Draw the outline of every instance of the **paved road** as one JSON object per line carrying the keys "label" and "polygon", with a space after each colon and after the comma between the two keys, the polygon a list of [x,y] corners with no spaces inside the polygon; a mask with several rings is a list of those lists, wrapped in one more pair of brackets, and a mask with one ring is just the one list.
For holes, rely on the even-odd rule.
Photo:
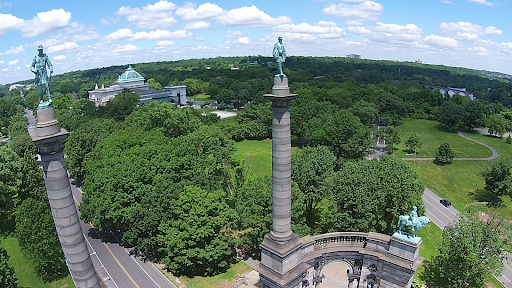
{"label": "paved road", "polygon": [[[96,271],[99,276],[109,288],[177,288],[150,262],[145,262],[138,258],[130,256],[128,250],[116,243],[106,243],[101,240],[91,225],[80,221],[86,240],[89,251]],[[82,192],[77,186],[71,185],[73,195],[77,208],[82,199]],[[35,126],[36,121],[30,110],[25,110],[25,114],[29,123],[28,129],[30,134]]]}
{"label": "paved road", "polygon": [[[436,225],[442,229],[448,225],[452,224],[457,222],[459,218],[459,212],[452,206],[448,207],[448,208],[444,206],[439,202],[441,198],[439,197],[430,190],[427,187],[423,195],[423,199],[426,210],[427,217],[429,217]],[[512,257],[504,261],[504,268],[502,276],[496,277],[504,286],[508,288],[512,288]]]}
{"label": "paved road", "polygon": [[[464,135],[463,132],[458,132],[459,136],[460,136],[466,139],[477,143],[484,146],[490,150],[491,150],[492,154],[490,157],[482,158],[455,158],[452,160],[457,161],[486,161],[493,160],[499,157],[499,155],[497,151],[492,147],[479,141],[470,138]],[[402,160],[407,161],[433,161],[436,159],[434,158],[402,158]]]}

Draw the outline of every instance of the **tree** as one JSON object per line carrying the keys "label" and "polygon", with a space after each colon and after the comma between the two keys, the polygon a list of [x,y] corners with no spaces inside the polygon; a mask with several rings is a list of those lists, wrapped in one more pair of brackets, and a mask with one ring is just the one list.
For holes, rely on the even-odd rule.
{"label": "tree", "polygon": [[449,288],[482,287],[486,287],[485,282],[489,277],[500,274],[503,268],[503,261],[505,256],[504,247],[509,238],[504,228],[504,224],[501,220],[491,219],[487,221],[480,221],[477,217],[470,213],[464,213],[456,226],[451,225],[446,227],[443,231],[443,237],[441,246],[439,248],[439,255],[435,256],[430,260],[426,260],[424,263],[425,270],[420,276],[424,281],[433,283],[434,287]]}
{"label": "tree", "polygon": [[478,127],[481,127],[485,125],[486,116],[489,112],[489,108],[488,104],[484,101],[480,100],[474,100],[476,101],[470,101],[466,102],[463,106],[465,111],[464,124],[465,127],[471,129]]}
{"label": "tree", "polygon": [[486,184],[485,189],[489,192],[497,196],[501,196],[509,194],[512,192],[512,179],[510,171],[512,167],[512,163],[510,160],[503,158],[499,158],[489,162],[488,166],[481,171],[479,175],[484,178]]}
{"label": "tree", "polygon": [[147,82],[149,85],[149,89],[154,90],[161,90],[163,89],[161,84],[154,79],[155,78],[151,78],[147,80]]}
{"label": "tree", "polygon": [[506,143],[508,144],[512,144],[512,138],[510,134],[509,135],[506,139]]}
{"label": "tree", "polygon": [[51,212],[47,203],[30,198],[27,198],[21,205],[17,207],[16,214],[16,237],[24,254],[29,258],[34,265],[36,274],[46,282],[50,282],[59,278],[67,272],[67,269],[63,253],[56,232]]}
{"label": "tree", "polygon": [[454,157],[454,154],[449,144],[447,143],[442,143],[436,152],[436,156],[435,161],[436,162],[440,164],[447,164],[451,163]]}
{"label": "tree", "polygon": [[452,101],[445,101],[440,107],[439,116],[440,120],[439,122],[444,125],[451,130],[455,130],[459,128],[463,125],[465,117],[465,111],[463,106],[459,105]]}
{"label": "tree", "polygon": [[494,135],[498,136],[501,138],[506,131],[507,131],[509,124],[507,120],[500,114],[491,114],[487,120],[488,133]]}
{"label": "tree", "polygon": [[370,129],[361,123],[358,117],[346,110],[342,110],[334,113],[327,113],[321,114],[309,121],[307,135],[312,146],[324,145],[331,147],[337,159],[343,158],[348,159],[361,159],[373,145],[371,138],[371,133]]}
{"label": "tree", "polygon": [[409,152],[413,152],[416,154],[417,149],[421,148],[422,144],[420,141],[419,137],[415,134],[412,134],[405,143],[406,147],[410,148],[409,149]]}
{"label": "tree", "polygon": [[0,287],[9,288],[17,288],[17,278],[14,269],[9,266],[8,263],[9,258],[10,258],[3,246],[0,245]]}
{"label": "tree", "polygon": [[224,192],[219,190],[207,192],[197,187],[186,187],[169,211],[172,220],[162,223],[159,228],[162,234],[158,237],[160,244],[166,255],[162,261],[167,269],[178,275],[186,275],[190,277],[198,275],[205,276],[218,274],[226,271],[235,260],[232,250],[235,240],[228,230],[237,220],[237,213],[228,206],[224,200],[227,196]]}
{"label": "tree", "polygon": [[41,202],[46,202],[47,200],[46,192],[43,175],[41,167],[37,165],[35,159],[31,153],[26,153],[21,160],[21,170],[23,172],[19,174],[18,181],[16,203],[17,205],[22,203],[25,199],[31,198]]}
{"label": "tree", "polygon": [[13,208],[14,204],[13,198],[15,194],[16,187],[21,168],[21,162],[19,156],[11,149],[5,145],[1,145],[0,148],[0,213],[4,213],[9,211]]}
{"label": "tree", "polygon": [[359,117],[360,120],[364,125],[369,126],[373,123],[374,123],[377,117],[379,111],[377,106],[376,104],[367,102],[363,100],[362,100],[355,102],[351,109],[350,110],[355,116]]}
{"label": "tree", "polygon": [[400,135],[394,126],[388,126],[380,129],[379,128],[378,134],[379,132],[379,137],[381,137],[385,140],[386,146],[387,149],[388,147],[392,154],[394,153],[394,147],[395,145],[400,143],[401,141]]}
{"label": "tree", "polygon": [[336,158],[328,147],[324,146],[318,146],[316,147],[306,147],[304,148],[296,154],[292,156],[292,178],[304,195],[306,218],[306,222],[309,227],[313,228],[318,207],[320,203],[328,194],[329,190],[326,184],[326,180],[334,171]]}
{"label": "tree", "polygon": [[123,121],[135,108],[135,107],[139,105],[140,99],[139,95],[125,88],[106,104],[103,108],[105,112],[105,116],[113,119],[117,121]]}
{"label": "tree", "polygon": [[423,208],[422,196],[424,188],[414,170],[402,161],[388,155],[382,155],[380,161],[352,161],[344,163],[343,167],[329,179],[329,188],[332,192],[331,201],[334,205],[331,218],[324,223],[324,232],[348,231],[375,232],[391,234],[396,230],[396,221],[400,215],[408,214],[413,206],[417,206],[422,214]]}
{"label": "tree", "polygon": [[113,119],[93,119],[83,123],[74,130],[70,135],[65,144],[65,148],[64,152],[67,157],[66,161],[67,167],[71,175],[76,179],[83,180],[85,175],[85,163],[89,154],[95,147],[97,143],[115,131],[119,125]]}
{"label": "tree", "polygon": [[239,190],[236,195],[235,209],[239,217],[237,226],[238,232],[238,236],[236,240],[238,248],[246,255],[252,256],[259,258],[261,250],[259,246],[263,240],[264,236],[272,229],[272,177],[266,177],[258,178],[256,177],[249,177],[246,182]]}

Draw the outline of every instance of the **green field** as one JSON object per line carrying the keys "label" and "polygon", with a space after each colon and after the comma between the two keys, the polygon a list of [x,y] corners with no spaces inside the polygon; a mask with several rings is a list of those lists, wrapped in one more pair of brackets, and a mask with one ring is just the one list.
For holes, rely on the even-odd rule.
{"label": "green field", "polygon": [[481,158],[488,157],[492,155],[491,151],[485,147],[474,142],[470,141],[458,136],[457,132],[451,132],[444,129],[444,127],[437,122],[433,121],[419,119],[403,120],[403,125],[395,127],[399,133],[401,139],[401,143],[396,145],[395,156],[400,158],[413,156],[406,156],[407,148],[404,144],[412,134],[416,134],[423,146],[417,150],[417,157],[422,158],[434,158],[438,147],[443,143],[448,143],[452,149],[456,157],[463,158],[461,157]]}
{"label": "green field", "polygon": [[[249,174],[252,174],[256,176],[272,176],[272,143],[271,139],[267,139],[263,140],[246,140],[236,143],[235,145],[238,150],[234,155],[240,157],[245,157],[246,166],[248,169]],[[297,151],[298,147],[292,147],[291,151],[292,155]]]}
{"label": "green field", "polygon": [[199,94],[192,96],[186,98],[193,99],[199,101],[205,101],[212,100],[214,99],[210,99],[210,95],[202,94]]}
{"label": "green field", "polygon": [[1,239],[0,240],[1,243],[7,251],[9,256],[10,256],[9,265],[15,269],[16,275],[18,279],[18,286],[25,288],[68,288],[75,287],[70,275],[62,279],[55,281],[51,283],[44,283],[41,279],[37,277],[31,264],[29,260],[25,258],[19,246],[17,239],[11,236],[8,236]]}
{"label": "green field", "polygon": [[9,266],[15,269],[15,272],[18,279],[18,284],[20,288],[70,288],[75,287],[72,279],[70,275],[51,283],[44,283],[36,274],[30,260],[25,257],[22,252],[17,239],[12,235],[14,230],[14,221],[12,218],[8,220],[1,216],[0,223],[1,223],[0,230],[0,242],[7,252],[10,258],[8,262]]}

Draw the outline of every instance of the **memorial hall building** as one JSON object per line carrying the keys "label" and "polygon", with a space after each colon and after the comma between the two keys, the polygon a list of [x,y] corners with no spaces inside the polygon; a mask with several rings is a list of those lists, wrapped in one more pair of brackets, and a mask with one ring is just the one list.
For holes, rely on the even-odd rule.
{"label": "memorial hall building", "polygon": [[141,75],[130,66],[129,66],[123,74],[118,77],[117,84],[109,87],[105,87],[103,86],[100,88],[96,85],[94,90],[88,91],[90,100],[94,102],[96,106],[102,106],[112,99],[125,88],[139,95],[141,103],[146,104],[153,100],[173,103],[179,106],[186,105],[186,85],[174,86],[167,86],[162,89],[164,90],[153,90],[149,89],[149,85]]}

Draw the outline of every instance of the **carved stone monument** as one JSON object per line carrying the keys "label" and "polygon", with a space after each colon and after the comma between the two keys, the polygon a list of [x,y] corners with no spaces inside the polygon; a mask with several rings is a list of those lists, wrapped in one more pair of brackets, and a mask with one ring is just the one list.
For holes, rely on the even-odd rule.
{"label": "carved stone monument", "polygon": [[[77,288],[100,288],[85,240],[72,193],[63,154],[63,148],[62,141],[67,137],[68,133],[65,129],[61,129],[55,116],[55,109],[51,103],[45,65],[50,65],[46,55],[42,56],[42,46],[40,46],[39,55],[35,57],[31,69],[36,75],[36,82],[39,88],[40,103],[37,109],[37,124],[30,136],[37,147],[42,160],[43,175],[51,210],[57,233],[70,273]],[[41,87],[46,89],[48,101],[44,101]],[[45,68],[44,73],[40,68]]]}
{"label": "carved stone monument", "polygon": [[[43,53],[43,46],[39,44],[38,49],[38,55],[34,56],[31,67],[31,71],[35,74],[35,84],[38,88],[38,92],[40,100],[39,104],[38,109],[44,109],[53,106],[52,101],[50,95],[50,90],[49,85],[50,83],[47,71],[47,66],[50,71],[50,78],[53,71],[53,67],[49,58],[46,54]],[[47,98],[47,101],[44,101],[43,89],[44,87]]]}
{"label": "carved stone monument", "polygon": [[[285,288],[322,287],[322,281],[326,278],[324,269],[335,262],[343,262],[348,269],[344,271],[339,271],[339,276],[345,273],[349,288],[385,287],[394,288],[407,288],[411,287],[415,272],[423,261],[423,257],[419,256],[419,249],[422,239],[414,235],[402,237],[402,233],[391,236],[378,233],[340,232],[300,238],[291,230],[291,142],[289,104],[298,95],[289,93],[288,78],[282,72],[282,63],[286,56],[281,36],[273,52],[279,65],[271,93],[263,96],[272,101],[272,206],[273,220],[272,231],[265,236],[261,246],[261,263],[255,268],[260,274],[259,288]],[[407,215],[408,223],[421,223],[414,209],[411,221]],[[412,236],[420,240],[412,242]]]}

